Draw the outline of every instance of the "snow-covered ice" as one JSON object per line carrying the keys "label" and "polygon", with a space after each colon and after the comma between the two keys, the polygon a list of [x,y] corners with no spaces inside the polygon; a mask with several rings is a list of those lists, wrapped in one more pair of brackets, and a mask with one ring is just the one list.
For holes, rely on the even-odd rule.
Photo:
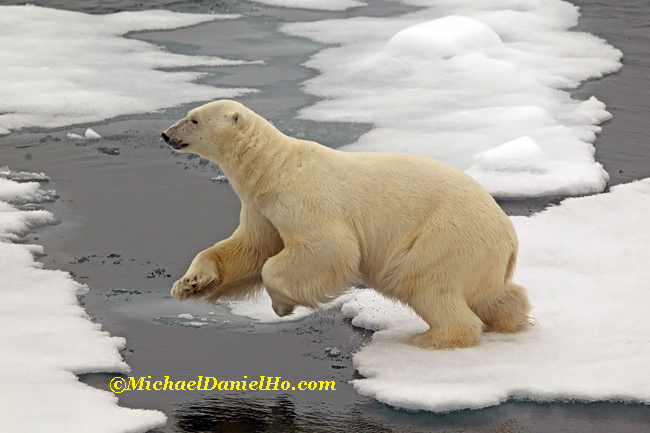
{"label": "snow-covered ice", "polygon": [[[301,306],[297,307],[291,315],[280,317],[273,311],[271,298],[265,290],[251,299],[240,301],[229,301],[227,305],[231,313],[237,315],[251,318],[261,323],[275,323],[299,320],[313,314],[313,310]],[[350,300],[353,292],[344,294],[332,301],[320,306],[320,310],[326,310],[334,308],[339,308],[346,302]]]}
{"label": "snow-covered ice", "polygon": [[[0,385],[0,431],[13,433],[43,431],[64,433],[75,431],[110,432],[143,432],[165,424],[166,416],[157,411],[122,408],[117,405],[117,397],[110,393],[80,383],[75,374],[99,372],[126,373],[130,370],[118,352],[125,347],[125,339],[110,336],[101,330],[101,326],[90,321],[82,307],[78,304],[77,297],[85,288],[64,272],[43,269],[34,259],[34,254],[43,253],[42,246],[10,243],[31,226],[53,222],[53,216],[45,210],[22,211],[7,202],[38,202],[48,195],[34,182],[19,183],[10,179],[13,173],[3,166],[0,181],[0,300]],[[44,176],[36,174],[35,179]]]}
{"label": "snow-covered ice", "polygon": [[247,62],[208,56],[189,56],[169,53],[152,44],[125,37],[127,33],[137,31],[171,29],[222,19],[235,19],[237,15],[189,14],[158,11],[125,12],[103,15],[97,15],[25,5],[21,6],[0,6],[0,56],[3,62],[0,74],[0,135],[24,127],[59,127],[73,124],[94,122],[120,115],[149,112],[190,102],[237,96],[255,90],[239,88],[221,88],[193,83],[204,74],[196,72],[168,69],[202,65],[240,65]]}
{"label": "snow-covered ice", "polygon": [[[603,191],[608,175],[594,159],[593,142],[602,122],[611,116],[596,98],[578,102],[567,93],[585,80],[614,72],[620,67],[621,53],[593,35],[572,31],[580,14],[572,4],[558,0],[402,0],[424,10],[393,18],[358,18],[286,24],[282,31],[333,45],[312,57],[306,65],[322,72],[306,83],[306,91],[325,99],[300,112],[303,118],[325,121],[368,122],[376,127],[345,149],[415,153],[437,158],[467,171],[497,196],[578,195]],[[371,343],[354,356],[354,364],[366,378],[353,381],[357,391],[397,407],[443,411],[491,406],[510,398],[537,400],[617,400],[650,403],[650,326],[645,318],[650,302],[648,287],[650,179],[614,188],[611,193],[569,200],[530,218],[513,218],[522,244],[516,280],[528,288],[538,326],[517,335],[486,334],[478,347],[449,351],[426,351],[404,345],[404,337],[427,326],[406,307],[389,302],[371,290],[357,290],[326,306],[341,307],[356,325],[376,330]],[[56,127],[98,121],[119,115],[147,112],[188,102],[238,96],[253,89],[223,89],[194,83],[202,74],[168,69],[203,65],[239,65],[246,62],[210,57],[174,55],[153,45],[124,37],[128,32],[182,27],[217,19],[235,19],[233,15],[193,15],[156,11],[95,15],[29,6],[1,6],[0,134],[27,127]],[[50,199],[54,192],[41,190],[30,178],[1,167],[0,172],[0,382],[0,431],[145,431],[166,422],[161,412],[120,408],[114,395],[79,383],[74,373],[129,371],[118,352],[125,340],[109,336],[89,320],[75,298],[83,287],[62,272],[41,269],[32,256],[43,251],[39,246],[12,243],[30,226],[54,221],[50,212],[20,210],[16,205]],[[312,311],[299,308],[293,316],[281,319],[274,315],[267,294],[253,301],[229,304],[231,311],[264,322],[300,319]],[[340,10],[364,4],[353,0],[300,2],[302,8]],[[299,7],[293,0],[259,0],[276,6]],[[186,315],[199,328],[208,322]],[[31,179],[46,180],[43,173]]]}
{"label": "snow-covered ice", "polygon": [[333,11],[340,11],[355,7],[366,6],[365,2],[354,0],[277,0],[251,0],[257,3],[261,3],[266,5],[292,8],[307,9]]}
{"label": "snow-covered ice", "polygon": [[33,173],[22,171],[14,171],[10,170],[8,166],[2,166],[0,169],[0,177],[7,179],[13,180],[17,182],[49,182],[51,179],[43,173]]}
{"label": "snow-covered ice", "polygon": [[[393,18],[370,18],[366,17],[286,24],[281,28],[285,33],[335,45],[314,55],[305,65],[319,70],[321,74],[306,82],[305,91],[325,99],[300,111],[303,118],[322,121],[363,122],[374,124],[375,128],[344,149],[352,151],[405,152],[433,157],[465,170],[481,182],[494,196],[525,197],[551,195],[583,195],[604,190],[608,176],[599,163],[595,162],[593,142],[602,122],[610,118],[604,104],[593,97],[584,101],[573,100],[568,92],[587,79],[597,78],[620,69],[622,53],[591,34],[569,30],[577,24],[579,13],[575,6],[560,0],[534,1],[510,0],[404,0],[405,3],[422,6],[423,10]],[[498,158],[507,150],[515,159],[528,158],[528,163],[513,168],[508,159]],[[529,153],[530,146],[514,146],[534,142],[537,148],[534,155]]]}
{"label": "snow-covered ice", "polygon": [[404,341],[411,333],[426,331],[427,325],[409,309],[386,299],[370,290],[359,291],[342,309],[354,325],[375,330],[371,343],[354,355],[354,365],[365,378],[353,381],[353,385],[360,393],[397,407],[442,412],[461,409],[475,409],[498,404],[510,398],[539,401],[617,401],[650,403],[650,323],[647,318],[650,301],[650,249],[650,223],[650,179],[614,187],[610,193],[566,200],[559,205],[531,217],[512,217],[520,239],[520,254],[515,280],[527,288],[533,308],[531,314],[538,323],[528,331],[516,334],[485,334],[477,347],[444,351],[428,351],[407,346]]}
{"label": "snow-covered ice", "polygon": [[[594,194],[603,191],[609,176],[595,160],[593,143],[603,121],[612,117],[595,97],[580,102],[568,93],[582,82],[618,71],[623,54],[595,36],[571,30],[580,16],[577,7],[561,0],[402,0],[424,10],[393,18],[355,18],[285,24],[283,32],[333,45],[315,55],[305,64],[322,72],[307,82],[304,90],[324,99],[301,111],[301,117],[321,121],[368,122],[376,127],[344,150],[405,152],[437,158],[467,171],[497,197]],[[650,303],[650,223],[650,179],[615,187],[609,193],[567,200],[532,217],[512,217],[521,242],[516,281],[528,288],[536,325],[525,332],[514,334],[485,334],[477,347],[445,351],[427,351],[404,344],[406,337],[428,329],[426,324],[408,308],[366,289],[353,290],[341,308],[354,325],[376,331],[370,343],[354,355],[354,365],[365,378],[352,381],[360,393],[400,408],[441,412],[492,406],[509,399],[544,401],[623,401],[650,404],[650,323],[646,318]],[[239,304],[231,312],[273,321],[269,299]]]}

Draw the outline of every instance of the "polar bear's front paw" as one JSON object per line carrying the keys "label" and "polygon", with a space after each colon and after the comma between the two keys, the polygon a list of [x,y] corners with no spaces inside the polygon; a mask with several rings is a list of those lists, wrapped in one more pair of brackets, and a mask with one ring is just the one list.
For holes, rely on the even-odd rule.
{"label": "polar bear's front paw", "polygon": [[203,274],[193,274],[191,275],[186,275],[175,283],[171,291],[172,296],[179,301],[183,301],[196,295],[215,279]]}

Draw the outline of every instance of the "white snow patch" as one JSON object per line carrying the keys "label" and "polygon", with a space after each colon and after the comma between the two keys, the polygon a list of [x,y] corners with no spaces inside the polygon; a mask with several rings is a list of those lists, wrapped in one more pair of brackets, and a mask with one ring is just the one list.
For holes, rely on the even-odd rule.
{"label": "white snow patch", "polygon": [[480,153],[474,157],[472,166],[466,172],[472,176],[494,195],[500,197],[513,197],[584,194],[599,192],[605,188],[608,176],[600,163],[590,162],[578,162],[570,163],[563,161],[551,161],[538,143],[530,137],[521,137]]}
{"label": "white snow patch", "polygon": [[[272,301],[265,289],[253,298],[242,301],[232,301],[227,304],[232,314],[251,318],[261,323],[275,323],[299,320],[312,314],[314,311],[308,308],[300,306],[296,308],[292,314],[284,317],[277,316],[272,308]],[[321,310],[326,310],[339,307],[344,303],[350,300],[353,292],[349,292],[328,303],[319,306]]]}
{"label": "white snow patch", "polygon": [[3,61],[0,77],[0,134],[6,134],[13,130],[28,127],[59,127],[79,123],[90,123],[120,115],[149,112],[190,102],[237,96],[255,90],[239,88],[219,88],[194,83],[203,73],[185,71],[172,71],[164,69],[205,65],[240,65],[248,62],[209,56],[191,56],[168,53],[153,44],[124,37],[127,32],[184,27],[214,20],[238,18],[237,15],[186,14],[161,11],[123,12],[105,15],[95,15],[26,5],[22,6],[0,6],[0,57]]}
{"label": "white snow patch", "polygon": [[[117,397],[110,393],[80,383],[75,374],[99,372],[126,373],[130,370],[118,352],[125,347],[125,339],[110,336],[101,330],[101,326],[89,320],[84,309],[77,303],[77,294],[87,289],[70,278],[68,273],[43,269],[34,259],[33,254],[44,252],[41,246],[9,243],[31,226],[51,222],[53,216],[47,211],[22,211],[10,205],[6,200],[37,201],[45,195],[34,182],[20,183],[0,177],[0,300],[0,366],[0,431],[16,433],[40,431],[57,432],[87,431],[98,432],[144,432],[165,424],[167,418],[159,411],[119,408]],[[11,178],[11,172],[2,167],[3,174]]]}
{"label": "white snow patch", "polygon": [[520,186],[508,166],[494,167],[499,160],[492,160],[492,170],[477,168],[469,171],[495,196],[579,195],[603,191],[608,174],[594,160],[593,142],[602,122],[610,118],[604,104],[593,97],[585,101],[574,100],[567,91],[588,79],[601,77],[620,69],[622,53],[594,35],[569,30],[577,24],[579,14],[576,7],[564,1],[470,0],[407,0],[411,4],[423,6],[424,10],[394,18],[371,18],[365,17],[287,24],[282,27],[283,32],[337,46],[320,51],[305,64],[322,73],[307,81],[304,90],[324,99],[300,112],[301,117],[321,121],[364,122],[374,124],[375,128],[344,149],[351,151],[403,152],[433,157],[467,171],[474,162],[473,157],[522,137],[528,137],[536,143],[549,161],[545,176],[528,176]]}
{"label": "white snow patch", "polygon": [[492,28],[480,21],[462,16],[448,16],[442,18],[414,25],[398,32],[387,43],[386,51],[396,56],[407,56],[415,60],[423,59],[446,58],[464,54],[475,50],[490,47],[498,47],[502,45],[502,41]]}
{"label": "white snow patch", "polygon": [[342,309],[355,326],[376,330],[370,343],[354,355],[354,365],[365,378],[353,381],[354,387],[361,393],[400,408],[429,410],[439,412],[487,407],[512,399],[543,401],[616,401],[650,403],[650,323],[647,319],[650,303],[649,281],[650,243],[650,178],[645,180],[615,187],[607,194],[565,200],[561,204],[531,217],[513,217],[520,241],[519,261],[515,281],[527,287],[533,308],[531,314],[537,322],[529,331],[515,334],[484,334],[478,346],[464,349],[431,351],[410,347],[403,342],[410,334],[427,330],[427,325],[408,308],[386,299],[372,291],[359,291]]}
{"label": "white snow patch", "polygon": [[274,6],[290,8],[335,11],[341,11],[356,7],[365,6],[368,4],[366,3],[355,0],[252,0],[253,2]]}
{"label": "white snow patch", "polygon": [[51,179],[43,173],[33,173],[21,171],[14,171],[10,170],[8,166],[2,166],[0,169],[0,177],[7,179],[14,180],[18,182],[24,182],[28,181],[35,182],[49,182]]}
{"label": "white snow patch", "polygon": [[92,129],[88,128],[85,132],[84,137],[86,139],[100,139],[101,137],[101,135],[100,135]]}
{"label": "white snow patch", "polygon": [[72,133],[67,133],[66,135],[68,139],[75,140],[83,140],[86,138],[83,136],[78,134]]}
{"label": "white snow patch", "polygon": [[[53,191],[44,191],[39,188],[39,184],[35,182],[17,182],[5,177],[7,173],[3,173],[0,177],[0,201],[14,203],[39,202],[43,200],[47,196],[53,193]],[[0,232],[0,236],[1,238],[9,233]],[[1,168],[4,170],[6,166]]]}

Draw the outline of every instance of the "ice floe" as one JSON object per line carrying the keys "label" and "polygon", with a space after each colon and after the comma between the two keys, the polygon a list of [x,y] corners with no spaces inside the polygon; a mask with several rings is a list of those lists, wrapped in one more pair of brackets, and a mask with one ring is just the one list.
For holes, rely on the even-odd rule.
{"label": "ice floe", "polygon": [[408,308],[388,300],[370,290],[360,291],[341,308],[355,326],[375,330],[371,343],[354,355],[354,365],[365,378],[352,381],[359,392],[396,407],[440,412],[487,407],[512,399],[539,401],[616,401],[650,403],[650,323],[647,318],[650,301],[649,281],[650,243],[650,179],[614,187],[610,193],[570,199],[531,217],[512,217],[520,239],[520,255],[515,280],[527,288],[533,308],[531,313],[537,324],[528,331],[516,334],[484,334],[478,347],[443,351],[429,351],[408,346],[403,342],[411,333],[426,331],[427,325]]}
{"label": "ice floe", "polygon": [[354,0],[251,0],[256,3],[267,4],[265,5],[292,8],[319,10],[334,11],[340,11],[355,7],[366,6],[365,2]]}
{"label": "ice floe", "polygon": [[[43,253],[42,246],[12,243],[33,226],[51,223],[53,219],[52,213],[42,210],[23,211],[7,202],[40,202],[47,196],[36,182],[19,183],[10,179],[14,176],[7,167],[2,167],[0,181],[0,300],[0,366],[0,431],[16,433],[40,431],[57,432],[89,431],[101,433],[142,432],[164,425],[167,419],[162,412],[119,407],[114,394],[85,385],[78,380],[76,374],[101,372],[126,373],[130,370],[118,352],[125,347],[125,340],[101,331],[101,325],[92,322],[76,299],[86,288],[72,279],[67,272],[43,269],[34,259],[34,255]],[[28,176],[22,171],[14,175],[24,180]],[[42,173],[33,175],[32,179],[45,178]]]}
{"label": "ice floe", "polygon": [[[305,83],[305,90],[324,99],[300,111],[301,117],[312,120],[371,123],[376,127],[343,149],[353,151],[402,152],[433,157],[467,171],[475,177],[496,197],[528,197],[550,195],[581,195],[603,191],[609,176],[594,159],[593,143],[602,123],[611,117],[604,104],[593,97],[584,101],[573,99],[568,91],[588,79],[597,78],[620,69],[622,53],[594,35],[571,30],[578,22],[579,13],[576,7],[564,1],[470,0],[409,0],[405,3],[424,7],[421,11],[392,18],[363,17],[287,24],[281,28],[285,33],[335,45],[316,54],[305,64],[321,73]],[[525,138],[535,142],[541,151],[538,155],[546,162],[544,173],[519,169],[515,177],[509,166],[498,166],[500,159],[492,159],[489,168],[480,162],[504,152],[503,144]],[[508,145],[511,156],[530,157],[527,147]]]}
{"label": "ice floe", "polygon": [[120,115],[149,112],[190,102],[238,96],[255,90],[239,88],[220,88],[194,83],[205,74],[184,70],[169,70],[200,65],[240,65],[248,62],[209,56],[191,56],[168,53],[158,46],[124,36],[130,32],[179,28],[214,20],[233,19],[238,15],[188,14],[160,11],[122,12],[113,14],[97,15],[27,5],[23,6],[0,6],[0,57],[4,61],[0,73],[0,135],[17,129],[29,127],[59,127],[74,124],[94,122]]}

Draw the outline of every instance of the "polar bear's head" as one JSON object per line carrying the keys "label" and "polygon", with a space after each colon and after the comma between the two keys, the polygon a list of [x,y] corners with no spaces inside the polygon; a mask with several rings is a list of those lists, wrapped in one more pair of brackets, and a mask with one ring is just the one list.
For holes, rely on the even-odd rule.
{"label": "polar bear's head", "polygon": [[162,137],[167,144],[179,152],[196,154],[204,158],[217,161],[227,146],[231,145],[235,136],[244,123],[244,118],[248,111],[242,104],[229,100],[219,100],[204,105],[189,111],[188,115],[162,133]]}

